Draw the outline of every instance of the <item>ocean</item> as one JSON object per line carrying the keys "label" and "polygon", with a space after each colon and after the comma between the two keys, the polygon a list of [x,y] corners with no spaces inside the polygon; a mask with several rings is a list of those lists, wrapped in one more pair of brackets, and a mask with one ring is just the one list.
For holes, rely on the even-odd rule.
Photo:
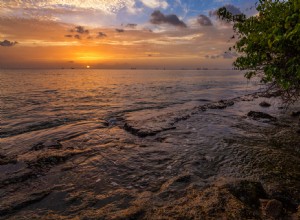
{"label": "ocean", "polygon": [[[258,92],[263,88],[258,81],[246,81],[241,71],[227,70],[98,70],[94,69],[80,70],[27,70],[0,70],[0,218],[25,219],[31,218],[66,219],[156,219],[189,217],[194,218],[195,212],[187,211],[194,208],[195,199],[209,201],[213,197],[217,204],[234,199],[226,192],[222,201],[216,194],[206,198],[203,192],[208,189],[213,194],[231,181],[248,180],[259,182],[270,197],[279,180],[282,188],[295,191],[289,197],[290,201],[296,201],[299,194],[299,152],[290,146],[276,147],[289,131],[287,126],[296,123],[294,118],[284,116],[280,101],[275,97],[267,97]],[[248,111],[263,111],[276,117],[278,121],[254,120],[247,116]],[[198,203],[198,209],[208,218],[211,212],[222,218],[222,212],[212,205],[204,206]],[[268,101],[272,106],[266,109],[259,106],[260,101]],[[290,158],[286,157],[292,150],[297,156]],[[198,197],[193,194],[196,190],[202,196]],[[276,169],[269,164],[279,164]],[[215,188],[219,183],[223,186]]]}
{"label": "ocean", "polygon": [[174,106],[199,105],[204,102],[213,101],[237,96],[252,91],[253,87],[243,77],[242,73],[235,71],[192,71],[182,70],[178,71],[148,70],[10,70],[2,71],[0,76],[1,88],[1,130],[0,137],[10,137],[16,135],[38,130],[47,132],[47,128],[51,128],[59,126],[71,126],[79,122],[90,122],[94,123],[99,119],[104,120],[116,117],[128,112],[138,112],[145,109],[162,112],[166,108]]}

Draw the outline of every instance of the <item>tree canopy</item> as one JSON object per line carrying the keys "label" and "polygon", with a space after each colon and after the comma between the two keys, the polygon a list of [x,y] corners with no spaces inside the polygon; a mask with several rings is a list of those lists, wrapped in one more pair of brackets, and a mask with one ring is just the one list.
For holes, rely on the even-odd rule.
{"label": "tree canopy", "polygon": [[225,7],[219,9],[218,12],[219,17],[228,22],[232,22],[234,30],[238,36],[238,40],[233,48],[238,52],[239,56],[233,65],[238,69],[247,71],[245,76],[249,79],[255,76],[261,77],[261,81],[269,85],[269,88],[275,88],[281,91],[282,96],[286,102],[291,102],[296,101],[300,95],[300,0],[259,0],[256,4],[257,14],[247,18],[244,14],[234,15],[228,11]]}

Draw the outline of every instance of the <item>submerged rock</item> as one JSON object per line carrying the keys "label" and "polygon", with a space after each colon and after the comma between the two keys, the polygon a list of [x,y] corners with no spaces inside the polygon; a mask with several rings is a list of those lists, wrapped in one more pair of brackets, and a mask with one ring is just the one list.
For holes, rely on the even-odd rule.
{"label": "submerged rock", "polygon": [[37,151],[41,150],[45,148],[50,149],[58,149],[62,148],[62,145],[57,141],[53,141],[49,140],[51,141],[47,141],[44,143],[40,142],[32,146],[31,150],[33,151]]}
{"label": "submerged rock", "polygon": [[259,105],[262,107],[270,107],[271,105],[271,104],[265,101],[261,102]]}
{"label": "submerged rock", "polygon": [[251,111],[246,115],[249,117],[253,118],[254,120],[265,119],[272,121],[276,121],[277,119],[277,118],[270,115],[266,113],[253,111]]}
{"label": "submerged rock", "polygon": [[5,165],[11,163],[15,164],[16,162],[17,164],[17,160],[11,157],[8,157],[4,155],[0,154],[0,165]]}
{"label": "submerged rock", "polygon": [[117,119],[116,118],[112,118],[107,121],[107,122],[109,126],[113,126],[117,124]]}
{"label": "submerged rock", "polygon": [[130,125],[127,123],[125,123],[123,127],[125,131],[126,131],[136,136],[141,137],[153,136],[158,132],[150,131],[152,130],[148,131],[143,131]]}
{"label": "submerged rock", "polygon": [[260,182],[256,182],[244,180],[242,181],[238,181],[240,182],[230,184],[227,186],[229,191],[237,198],[242,202],[253,208],[258,208],[260,205],[260,201],[258,200],[262,199],[267,198],[267,194],[264,189]]}
{"label": "submerged rock", "polygon": [[[32,193],[27,196],[19,197],[14,197],[10,198],[6,201],[0,206],[0,218],[6,215],[11,214],[22,209],[23,208],[42,200],[50,194],[52,192],[48,189],[46,190]],[[21,218],[17,218],[15,219],[19,219]]]}
{"label": "submerged rock", "polygon": [[296,117],[300,116],[300,111],[295,111],[297,112],[292,112],[292,114],[290,114],[294,117]]}
{"label": "submerged rock", "polygon": [[271,217],[276,219],[277,218],[281,215],[283,210],[283,206],[281,202],[275,199],[273,199],[269,201],[268,202],[264,210],[265,214],[267,215],[265,216]]}
{"label": "submerged rock", "polygon": [[164,131],[173,130],[177,128],[173,126],[172,125],[168,127],[160,127],[156,129],[150,129],[152,128],[147,129],[138,127],[135,127],[135,126],[128,123],[125,123],[123,127],[125,131],[126,131],[132,134],[133,135],[137,136],[141,138],[144,138],[150,136],[154,136],[159,133]]}
{"label": "submerged rock", "polygon": [[191,175],[182,175],[184,176],[179,176],[175,181],[175,182],[180,183],[187,183],[191,181]]}
{"label": "submerged rock", "polygon": [[66,161],[68,157],[68,154],[67,156],[63,155],[50,155],[48,156],[44,156],[37,159],[36,161],[29,163],[29,167],[32,168],[49,168],[47,167],[52,166]]}
{"label": "submerged rock", "polygon": [[28,179],[35,178],[36,176],[36,174],[30,170],[28,169],[22,172],[11,175],[4,179],[0,179],[0,187],[3,187],[8,185],[21,183],[28,180]]}
{"label": "submerged rock", "polygon": [[222,100],[216,103],[208,104],[206,107],[209,109],[224,109],[230,106],[233,106],[234,105],[234,101],[230,100]]}
{"label": "submerged rock", "polygon": [[261,93],[261,97],[270,98],[274,97],[278,97],[282,95],[282,92],[280,91],[270,91],[272,92],[268,91],[266,92],[262,94]]}

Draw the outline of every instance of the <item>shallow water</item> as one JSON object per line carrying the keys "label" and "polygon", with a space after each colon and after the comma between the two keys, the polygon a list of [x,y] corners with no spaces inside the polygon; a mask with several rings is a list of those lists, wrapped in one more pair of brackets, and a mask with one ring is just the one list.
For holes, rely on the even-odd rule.
{"label": "shallow water", "polygon": [[146,109],[159,109],[180,104],[189,104],[193,102],[199,103],[203,100],[215,101],[224,98],[232,97],[251,88],[242,77],[241,73],[230,71],[184,71],[122,70],[118,71],[114,70],[29,70],[2,71],[0,76],[1,88],[1,115],[3,119],[2,126],[1,136],[5,137],[17,134],[25,133],[30,130],[40,130],[40,128],[56,127],[65,124],[71,124],[80,121],[93,121],[112,117],[123,113],[127,111],[131,112]]}
{"label": "shallow water", "polygon": [[[189,203],[181,201],[196,190],[200,194],[206,189],[219,184],[245,179],[261,183],[270,198],[281,199],[292,208],[286,210],[293,212],[299,203],[300,175],[299,136],[294,129],[299,119],[279,109],[281,105],[277,98],[267,98],[257,94],[251,95],[261,87],[255,83],[248,83],[238,71],[192,71],[112,70],[0,70],[1,129],[0,134],[0,199],[0,217],[13,219],[41,217],[50,219],[65,218],[99,219],[127,218],[164,219],[188,216],[195,218],[190,212],[181,209],[180,213],[173,210]],[[250,110],[266,112],[278,118],[276,122],[250,119],[247,115]],[[258,105],[260,101],[267,101],[272,104],[270,108],[263,108]],[[203,211],[201,216],[215,218],[207,212]]]}

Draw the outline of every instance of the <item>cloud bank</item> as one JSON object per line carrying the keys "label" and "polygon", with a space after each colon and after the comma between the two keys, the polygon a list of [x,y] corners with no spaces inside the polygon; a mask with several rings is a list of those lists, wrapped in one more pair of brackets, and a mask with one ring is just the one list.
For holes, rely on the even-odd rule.
{"label": "cloud bank", "polygon": [[150,23],[151,22],[153,24],[167,24],[175,26],[180,27],[186,28],[187,26],[184,22],[179,19],[177,15],[173,14],[167,15],[165,15],[158,10],[155,10],[151,15]]}
{"label": "cloud bank", "polygon": [[5,40],[4,41],[0,41],[0,46],[6,47],[10,47],[15,45],[19,42],[14,41],[13,43],[13,41]]}
{"label": "cloud bank", "polygon": [[197,19],[197,22],[202,26],[211,26],[213,25],[211,20],[210,19],[210,18],[205,15],[199,15]]}

